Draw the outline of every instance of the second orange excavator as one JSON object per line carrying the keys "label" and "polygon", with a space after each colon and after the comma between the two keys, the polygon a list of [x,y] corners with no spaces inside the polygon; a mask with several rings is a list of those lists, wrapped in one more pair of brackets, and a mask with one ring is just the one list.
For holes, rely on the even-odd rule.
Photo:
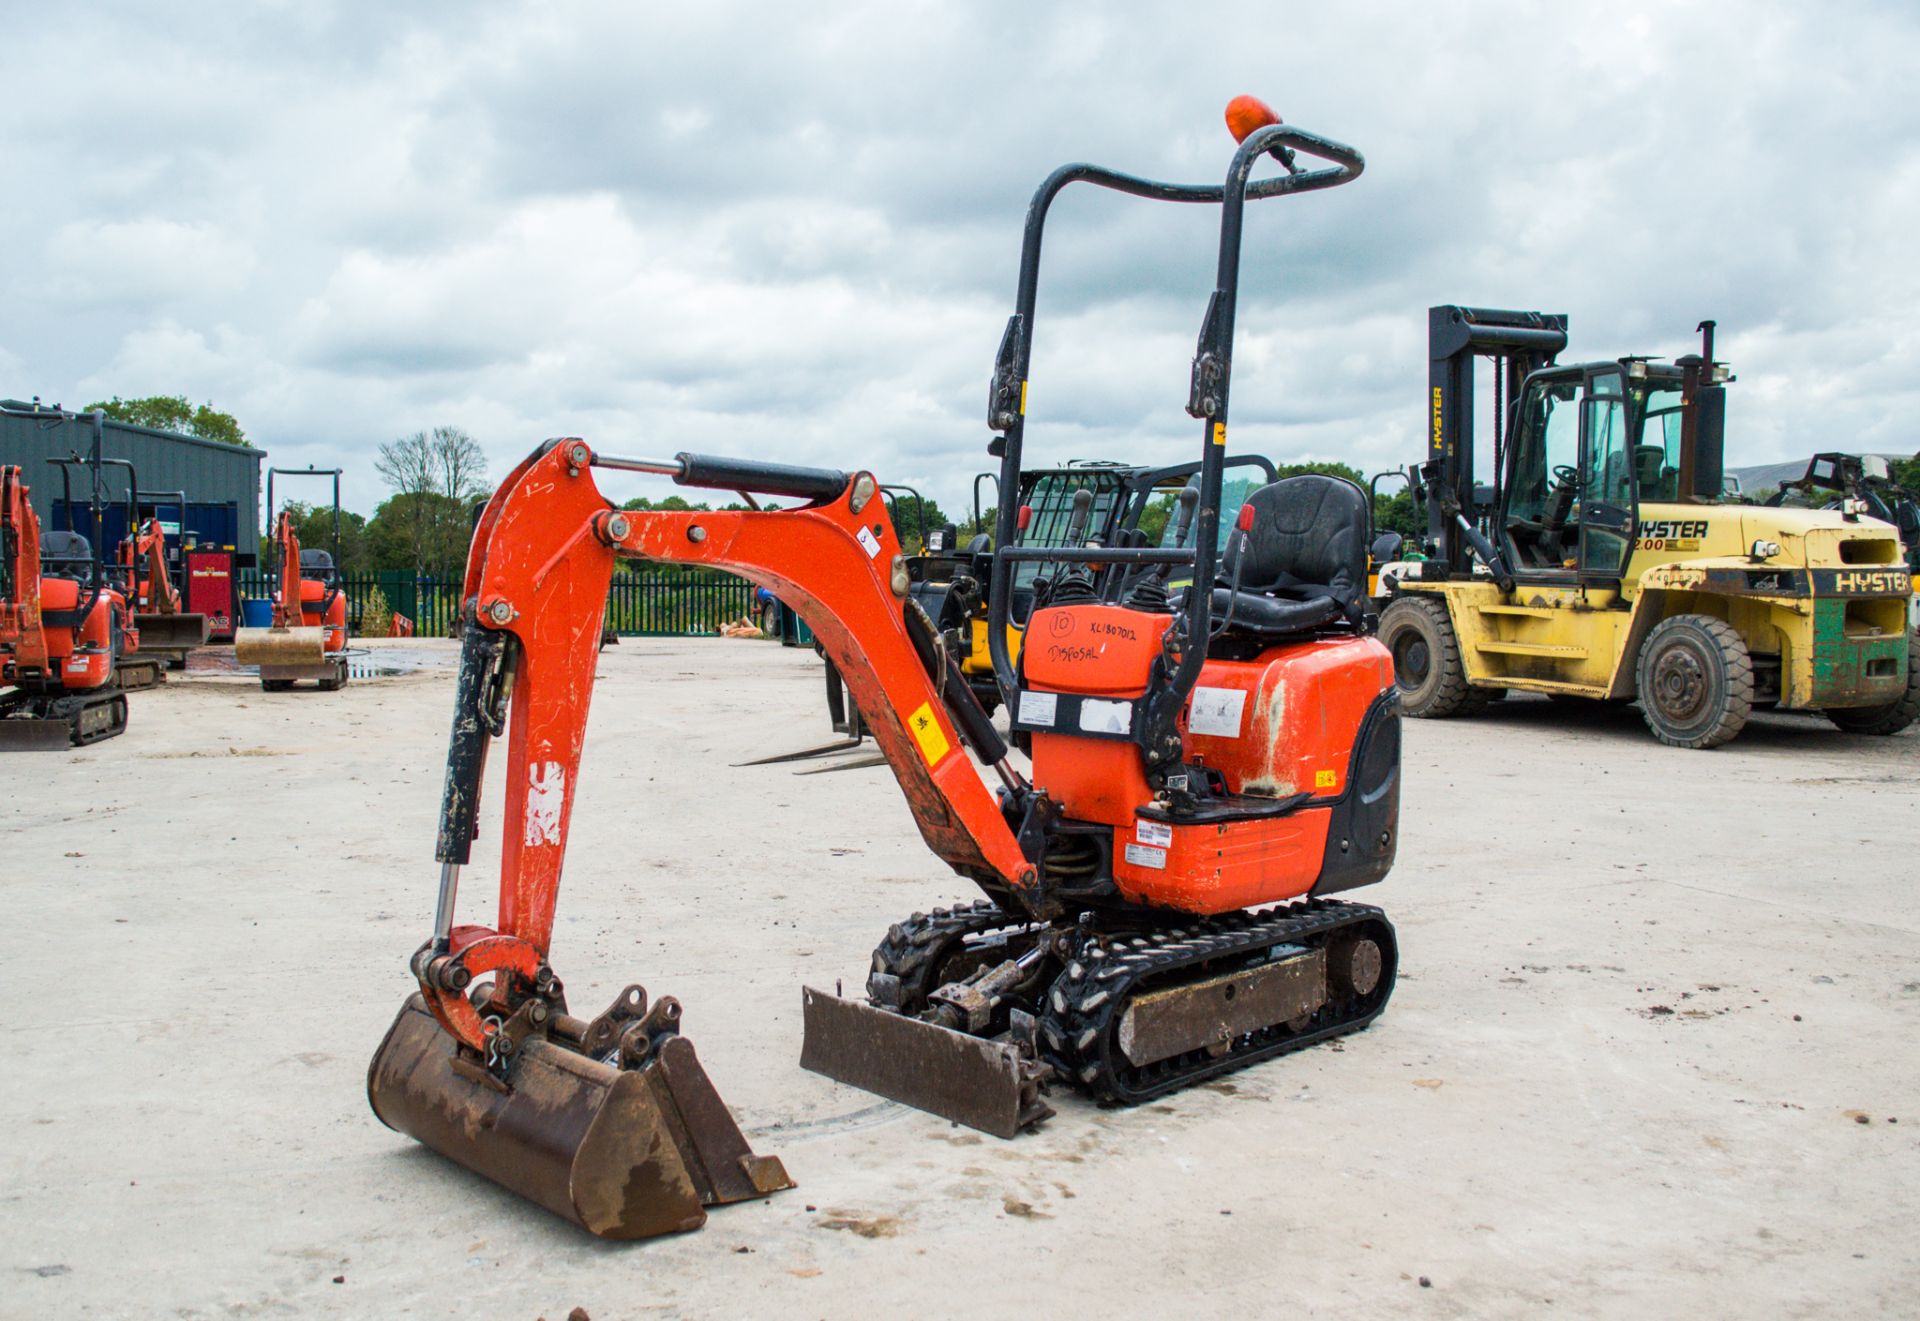
{"label": "second orange excavator", "polygon": [[297,682],[312,679],[320,691],[335,691],[347,684],[347,602],[337,568],[340,470],[268,469],[268,508],[272,508],[274,475],[332,477],[335,552],[301,548],[292,509],[278,510],[272,534],[272,614],[269,628],[242,628],[235,636],[235,659],[241,664],[257,665],[264,692],[289,691]]}
{"label": "second orange excavator", "polygon": [[[184,669],[187,654],[209,641],[211,625],[205,613],[186,612],[170,566],[165,525],[157,510],[121,543],[121,565],[125,573],[135,627],[139,633],[141,651],[163,659],[170,669]],[[183,516],[187,506],[185,492],[138,492],[138,499],[168,493]]]}
{"label": "second orange excavator", "polygon": [[[619,458],[573,438],[543,444],[506,479],[477,522],[463,590],[466,627],[440,825],[436,928],[411,961],[417,984],[369,1067],[369,1099],[382,1121],[602,1236],[628,1239],[699,1226],[708,1207],[792,1186],[780,1161],[751,1151],[681,1033],[680,1004],[630,987],[598,1017],[574,1017],[548,954],[606,598],[619,558],[720,567],[765,587],[798,611],[846,682],[932,851],[985,898],[896,922],[875,950],[862,1001],[806,989],[804,1066],[1004,1137],[1047,1116],[1046,1087],[1065,1081],[1106,1102],[1132,1103],[1365,1027],[1385,1008],[1398,964],[1394,930],[1380,910],[1331,897],[1385,877],[1397,849],[1401,725],[1391,663],[1365,616],[1367,498],[1350,482],[1310,475],[1262,485],[1224,526],[1220,516],[1244,205],[1335,186],[1361,174],[1361,154],[1242,100],[1228,116],[1241,142],[1222,185],[1175,185],[1077,164],[1049,175],[1028,209],[1017,302],[992,377],[988,415],[1002,469],[988,632],[999,694],[1032,760],[1023,771],[911,590],[905,553],[870,474],[681,453],[670,459]],[[1041,235],[1053,198],[1076,182],[1146,199],[1220,207],[1218,270],[1193,361],[1187,411],[1199,424],[1198,480],[1161,545],[1130,534],[1102,546],[1089,536],[1091,499],[1079,500],[1065,545],[1021,546],[1019,492]],[[454,922],[491,740],[506,739],[498,913],[493,926]],[[803,502],[789,509],[708,512],[620,511],[597,489],[594,471],[661,474],[684,486],[764,492]],[[1025,563],[1049,567],[1051,594],[1023,620],[1012,619],[1012,575]],[[1006,635],[1025,626],[1017,663]],[[1283,172],[1251,179],[1272,158]]]}

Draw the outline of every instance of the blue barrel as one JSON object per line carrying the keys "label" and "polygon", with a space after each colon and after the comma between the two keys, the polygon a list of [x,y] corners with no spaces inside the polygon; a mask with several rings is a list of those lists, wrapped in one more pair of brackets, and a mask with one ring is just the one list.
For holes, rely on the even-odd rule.
{"label": "blue barrel", "polygon": [[243,599],[241,603],[242,617],[242,626],[248,628],[268,628],[272,626],[273,602],[267,599]]}

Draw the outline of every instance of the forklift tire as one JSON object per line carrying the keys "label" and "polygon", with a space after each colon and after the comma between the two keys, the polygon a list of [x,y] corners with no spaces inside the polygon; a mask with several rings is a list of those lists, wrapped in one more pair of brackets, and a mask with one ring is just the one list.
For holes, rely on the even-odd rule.
{"label": "forklift tire", "polygon": [[1649,632],[1636,663],[1636,691],[1645,721],[1656,738],[1670,746],[1700,750],[1713,748],[1732,740],[1746,724],[1753,706],[1754,679],[1752,662],[1744,640],[1729,623],[1711,616],[1685,613],[1663,620]]}
{"label": "forklift tire", "polygon": [[1875,706],[1850,708],[1829,708],[1825,712],[1829,720],[1840,730],[1850,733],[1885,736],[1899,733],[1920,718],[1920,633],[1910,633],[1908,640],[1908,663],[1907,686],[1903,695],[1891,702]]}
{"label": "forklift tire", "polygon": [[1405,714],[1419,718],[1439,718],[1476,713],[1505,691],[1474,689],[1467,679],[1458,641],[1443,599],[1421,595],[1402,595],[1391,602],[1381,615],[1378,638],[1393,656],[1396,682]]}

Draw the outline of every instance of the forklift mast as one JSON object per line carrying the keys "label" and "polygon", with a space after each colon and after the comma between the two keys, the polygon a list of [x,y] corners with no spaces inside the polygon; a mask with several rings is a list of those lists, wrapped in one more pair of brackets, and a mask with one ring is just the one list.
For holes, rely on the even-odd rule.
{"label": "forklift mast", "polygon": [[[1527,374],[1552,364],[1568,340],[1566,315],[1442,305],[1430,308],[1429,455],[1421,470],[1433,561],[1447,576],[1470,573],[1475,552],[1468,527],[1476,528],[1499,504],[1510,408]],[[1475,498],[1474,372],[1479,356],[1494,360],[1494,490],[1490,502]]]}

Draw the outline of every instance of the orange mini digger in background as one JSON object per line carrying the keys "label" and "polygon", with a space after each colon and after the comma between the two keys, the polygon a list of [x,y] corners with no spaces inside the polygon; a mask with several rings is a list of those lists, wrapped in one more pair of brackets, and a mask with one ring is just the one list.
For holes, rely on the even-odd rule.
{"label": "orange mini digger in background", "polygon": [[336,691],[348,682],[347,645],[347,602],[338,574],[340,470],[268,468],[267,508],[274,509],[273,484],[275,475],[331,477],[333,489],[333,550],[302,549],[291,510],[281,509],[276,513],[271,539],[272,616],[269,628],[241,628],[235,635],[235,656],[238,663],[258,666],[263,692],[290,691],[296,682],[313,679],[319,691]]}
{"label": "orange mini digger in background", "polygon": [[[1049,175],[1028,209],[1018,295],[991,380],[989,418],[1002,471],[988,633],[998,690],[1032,762],[1024,774],[910,588],[909,568],[873,475],[686,454],[659,460],[614,457],[573,438],[546,443],[506,478],[477,523],[464,585],[465,633],[438,844],[441,878],[434,933],[412,958],[419,991],[402,1009],[369,1068],[369,1099],[382,1121],[601,1235],[628,1239],[700,1225],[706,1207],[791,1186],[779,1160],[752,1153],[680,1032],[680,1005],[631,986],[597,1018],[574,1017],[548,954],[606,596],[617,558],[722,567],[770,590],[804,617],[866,718],[931,850],[986,898],[895,922],[875,952],[861,1001],[806,989],[803,1066],[1004,1137],[1048,1115],[1044,1089],[1062,1079],[1105,1101],[1131,1103],[1366,1026],[1386,1005],[1398,961],[1393,929],[1380,910],[1327,897],[1383,878],[1397,846],[1400,726],[1391,662],[1364,616],[1369,505],[1362,490],[1332,477],[1291,477],[1257,488],[1226,528],[1220,518],[1244,204],[1336,186],[1361,174],[1361,155],[1240,98],[1228,112],[1240,144],[1222,185],[1174,185],[1076,164]],[[1041,238],[1050,203],[1074,182],[1159,201],[1220,206],[1219,270],[1194,357],[1187,410],[1199,423],[1199,473],[1161,545],[1130,533],[1090,545],[1087,497],[1063,546],[1020,546],[1018,498]],[[491,739],[506,738],[499,906],[491,928],[453,920]],[[594,469],[662,474],[685,486],[765,492],[805,502],[780,511],[619,511],[596,488]],[[1050,565],[1049,589],[1024,621],[1011,618],[1016,565]],[[1025,624],[1016,664],[1006,634]],[[1269,157],[1285,172],[1251,180]]]}
{"label": "orange mini digger in background", "polygon": [[[153,513],[121,542],[120,563],[126,577],[134,623],[139,632],[142,652],[162,658],[169,669],[184,669],[188,653],[208,642],[212,624],[204,613],[185,611],[170,563],[165,525],[155,504]],[[140,503],[166,495],[184,520],[188,506],[184,490],[167,492],[135,490]]]}
{"label": "orange mini digger in background", "polygon": [[[92,743],[124,732],[129,709],[115,666],[125,637],[118,618],[126,606],[108,579],[94,542],[72,530],[43,532],[29,499],[30,489],[19,466],[0,465],[0,750],[55,750]],[[101,527],[101,504],[96,470],[92,526]],[[93,414],[97,457],[103,418]]]}

